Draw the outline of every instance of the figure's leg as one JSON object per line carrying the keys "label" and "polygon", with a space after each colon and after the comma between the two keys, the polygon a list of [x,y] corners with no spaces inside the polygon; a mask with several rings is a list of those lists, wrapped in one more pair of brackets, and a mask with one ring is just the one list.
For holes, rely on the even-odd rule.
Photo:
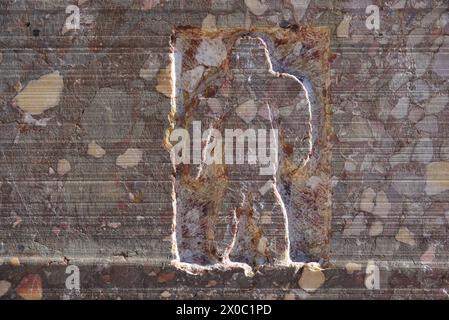
{"label": "figure's leg", "polygon": [[289,263],[289,246],[285,210],[281,199],[274,185],[270,183],[267,189],[262,188],[265,183],[254,183],[249,191],[242,207],[237,210],[238,216],[238,224],[235,242],[230,255],[231,261],[238,262],[243,262],[253,266],[261,265],[269,263],[276,264],[284,264]]}
{"label": "figure's leg", "polygon": [[221,261],[226,263],[229,259],[230,253],[234,244],[238,221],[237,219],[238,209],[242,206],[244,198],[243,199],[243,194],[239,188],[239,183],[229,183],[223,198],[218,215],[215,237],[215,246],[217,249],[217,257],[219,257]]}
{"label": "figure's leg", "polygon": [[176,243],[180,262],[191,263],[202,265],[208,265],[216,263],[215,250],[213,239],[213,228],[215,221],[213,214],[213,210],[210,203],[204,203],[197,198],[194,193],[188,191],[182,186],[178,184],[177,189],[176,218]]}
{"label": "figure's leg", "polygon": [[262,187],[255,202],[257,209],[262,211],[261,218],[258,222],[259,227],[262,231],[263,234],[262,243],[265,243],[266,249],[266,254],[269,258],[269,263],[278,264],[290,264],[289,249],[288,220],[284,200],[278,191],[275,184],[267,181],[269,188],[265,189]]}

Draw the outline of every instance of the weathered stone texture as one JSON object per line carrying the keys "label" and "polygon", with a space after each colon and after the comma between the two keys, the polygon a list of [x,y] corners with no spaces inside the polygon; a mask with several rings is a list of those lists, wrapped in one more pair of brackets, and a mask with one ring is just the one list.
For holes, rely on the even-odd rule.
{"label": "weathered stone texture", "polygon": [[[136,0],[119,1],[67,0],[4,0],[0,4],[0,299],[83,298],[265,298],[290,299],[337,298],[447,298],[448,277],[449,169],[449,81],[449,21],[447,0],[339,1],[313,0],[202,0],[198,1]],[[280,170],[270,176],[260,176],[256,165],[173,165],[170,135],[177,128],[191,129],[194,120],[200,120],[204,129],[281,128]],[[81,292],[67,291],[65,284],[67,264],[80,266]],[[368,30],[366,7],[372,3],[380,7],[380,30]],[[80,8],[80,29],[68,30],[66,7],[75,4]],[[277,266],[275,256],[284,256],[286,248],[292,261]],[[223,264],[223,258],[250,266],[243,273],[241,265]],[[372,282],[371,270],[378,270],[380,278]],[[268,177],[276,183],[266,185]]]}

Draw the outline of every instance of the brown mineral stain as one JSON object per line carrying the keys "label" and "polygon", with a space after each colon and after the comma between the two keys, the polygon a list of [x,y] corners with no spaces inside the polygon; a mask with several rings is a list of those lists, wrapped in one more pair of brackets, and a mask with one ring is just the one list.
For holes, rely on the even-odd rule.
{"label": "brown mineral stain", "polygon": [[170,281],[174,279],[175,277],[175,273],[173,272],[161,272],[158,276],[158,283],[165,283]]}

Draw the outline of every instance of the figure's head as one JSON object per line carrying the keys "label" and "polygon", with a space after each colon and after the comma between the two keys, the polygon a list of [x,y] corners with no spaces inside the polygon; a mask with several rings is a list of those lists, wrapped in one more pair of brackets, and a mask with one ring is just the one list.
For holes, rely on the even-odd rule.
{"label": "figure's head", "polygon": [[262,39],[258,37],[248,36],[242,36],[236,40],[231,56],[231,62],[230,64],[231,68],[234,72],[238,72],[246,74],[254,74],[267,72],[270,68],[270,65],[266,46]]}

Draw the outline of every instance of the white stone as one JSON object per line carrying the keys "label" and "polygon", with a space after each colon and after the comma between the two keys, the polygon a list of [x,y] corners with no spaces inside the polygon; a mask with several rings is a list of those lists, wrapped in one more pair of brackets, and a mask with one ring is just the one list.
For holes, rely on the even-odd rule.
{"label": "white stone", "polygon": [[299,286],[304,290],[308,292],[313,292],[323,285],[325,281],[325,276],[318,264],[313,263],[309,263],[304,266],[301,276],[298,282]]}
{"label": "white stone", "polygon": [[9,290],[11,286],[11,283],[5,280],[1,280],[0,283],[0,297],[4,296]]}
{"label": "white stone", "polygon": [[344,169],[349,172],[355,172],[356,170],[356,165],[353,161],[349,160],[346,160],[344,165]]}
{"label": "white stone", "polygon": [[430,95],[430,91],[431,91],[428,84],[424,81],[420,79],[418,80],[413,82],[411,93],[412,97],[414,101],[415,102],[419,104],[428,99]]}
{"label": "white stone", "polygon": [[362,117],[358,116],[354,116],[352,120],[351,126],[351,130],[349,138],[350,138],[363,141],[371,141],[373,138],[373,134],[368,121]]}
{"label": "white stone", "polygon": [[258,109],[256,104],[254,100],[251,99],[241,104],[236,108],[236,112],[239,117],[244,121],[247,123],[249,123],[256,117]]}
{"label": "white stone", "polygon": [[410,157],[413,151],[413,147],[411,146],[404,146],[400,151],[392,156],[391,157],[389,161],[391,167],[393,167],[399,164],[402,164],[407,163],[410,161]]}
{"label": "white stone", "polygon": [[306,186],[312,188],[310,189],[315,190],[321,183],[322,185],[322,179],[318,176],[313,176],[309,178],[306,183]]}
{"label": "white stone", "polygon": [[352,19],[352,16],[348,15],[345,15],[343,19],[337,28],[336,33],[337,31],[337,37],[342,38],[349,38],[349,33],[350,23]]}
{"label": "white stone", "polygon": [[38,120],[33,118],[31,114],[26,112],[23,118],[23,121],[28,124],[39,127],[46,127],[48,123],[52,118],[42,118]]}
{"label": "white stone", "polygon": [[421,138],[416,144],[414,150],[413,156],[412,157],[412,161],[413,161],[424,163],[430,163],[433,157],[433,144],[431,139],[429,138]]}
{"label": "white stone", "polygon": [[376,202],[373,214],[379,217],[383,217],[384,218],[388,216],[390,212],[391,208],[391,205],[385,192],[381,191],[377,194],[376,198]]}
{"label": "white stone", "polygon": [[441,112],[447,105],[449,101],[449,96],[445,93],[444,95],[432,97],[429,102],[427,102],[425,106],[425,110],[426,114],[435,114]]}
{"label": "white stone", "polygon": [[186,91],[190,93],[196,88],[202,76],[205,69],[204,66],[201,66],[201,65],[194,68],[183,73],[182,78],[182,88]]}
{"label": "white stone", "polygon": [[57,172],[60,176],[64,176],[66,174],[71,170],[71,166],[69,161],[65,159],[60,159],[57,164]]}
{"label": "white stone", "polygon": [[124,169],[134,167],[138,165],[142,159],[143,152],[139,149],[135,148],[128,148],[125,152],[125,153],[117,157],[116,161],[116,165]]}
{"label": "white stone", "polygon": [[408,74],[404,72],[397,72],[392,78],[389,85],[390,90],[395,92],[396,91],[409,81],[409,74]]}
{"label": "white stone", "polygon": [[383,223],[380,221],[375,221],[371,226],[369,230],[369,235],[373,237],[381,235],[383,231]]}
{"label": "white stone", "polygon": [[88,146],[87,154],[91,156],[96,158],[100,158],[104,156],[106,153],[106,151],[94,141],[93,141],[89,143]]}
{"label": "white stone", "polygon": [[363,211],[371,213],[373,212],[375,204],[374,202],[376,195],[375,191],[371,188],[366,188],[363,192],[361,196],[360,203],[360,210]]}
{"label": "white stone", "polygon": [[426,116],[420,121],[416,124],[416,128],[419,130],[423,132],[430,133],[437,133],[438,131],[438,121],[436,117],[437,116],[430,115],[432,116]]}
{"label": "white stone", "polygon": [[357,271],[361,271],[362,269],[362,265],[358,263],[350,262],[348,262],[345,266],[346,271],[350,274],[351,274]]}
{"label": "white stone", "polygon": [[217,38],[211,39],[207,38],[202,41],[198,47],[196,55],[197,62],[206,66],[219,66],[223,62],[227,55],[227,51],[225,46],[221,38]]}
{"label": "white stone", "polygon": [[445,160],[449,160],[449,139],[445,139],[443,142],[443,143],[440,148],[440,157]]}
{"label": "white stone", "polygon": [[422,108],[418,107],[413,107],[409,112],[408,119],[413,123],[415,123],[419,121],[424,115],[424,111]]}
{"label": "white stone", "polygon": [[427,33],[426,30],[425,30],[421,28],[417,28],[413,30],[410,33],[407,37],[407,45],[406,43],[408,49],[411,49],[423,41]]}
{"label": "white stone", "polygon": [[159,57],[155,54],[150,54],[149,58],[146,60],[144,64],[140,70],[139,75],[143,79],[148,81],[154,78],[158,73],[161,66],[161,63]]}
{"label": "white stone", "polygon": [[432,55],[426,53],[416,52],[417,53],[412,53],[412,57],[414,61],[415,65],[415,73],[417,77],[421,77],[427,70],[429,66],[432,59]]}
{"label": "white stone", "polygon": [[207,14],[207,16],[203,19],[202,24],[202,29],[205,30],[216,30],[216,16],[215,16],[211,14]]}
{"label": "white stone", "polygon": [[367,221],[364,215],[365,214],[358,214],[353,220],[350,224],[346,225],[344,230],[343,233],[344,236],[358,236],[363,232],[366,230],[366,225]]}
{"label": "white stone", "polygon": [[299,23],[300,23],[305,14],[308,7],[310,3],[310,0],[290,0],[291,3],[293,7],[293,14],[296,22]]}
{"label": "white stone", "polygon": [[245,4],[251,12],[252,13],[255,15],[259,16],[265,13],[265,12],[269,7],[265,2],[265,0],[244,0]]}
{"label": "white stone", "polygon": [[207,98],[207,104],[210,109],[213,113],[217,115],[221,114],[222,110],[222,103],[220,99],[216,98]]}
{"label": "white stone", "polygon": [[416,244],[413,233],[409,231],[410,230],[406,227],[401,227],[395,237],[396,240],[403,243],[407,244],[411,246],[415,246]]}
{"label": "white stone", "polygon": [[45,111],[58,105],[60,100],[60,96],[64,86],[63,78],[58,71],[45,75],[36,80],[31,80],[28,84],[12,101],[19,106],[23,111],[33,115],[37,115],[42,113]]}
{"label": "white stone", "polygon": [[443,192],[449,190],[449,162],[434,162],[427,165],[426,172],[426,182],[425,191],[427,195],[435,195]]}
{"label": "white stone", "polygon": [[[434,72],[442,78],[445,79],[449,78],[448,66],[449,64],[449,55],[446,50],[439,49],[435,54],[434,57],[432,67],[432,71]],[[434,41],[439,43],[434,43],[434,44],[436,48],[445,48],[449,47],[449,36],[445,36],[444,37],[440,37]]]}
{"label": "white stone", "polygon": [[407,97],[401,97],[395,107],[392,109],[391,114],[395,119],[402,119],[406,116],[408,112],[409,102],[409,98]]}

